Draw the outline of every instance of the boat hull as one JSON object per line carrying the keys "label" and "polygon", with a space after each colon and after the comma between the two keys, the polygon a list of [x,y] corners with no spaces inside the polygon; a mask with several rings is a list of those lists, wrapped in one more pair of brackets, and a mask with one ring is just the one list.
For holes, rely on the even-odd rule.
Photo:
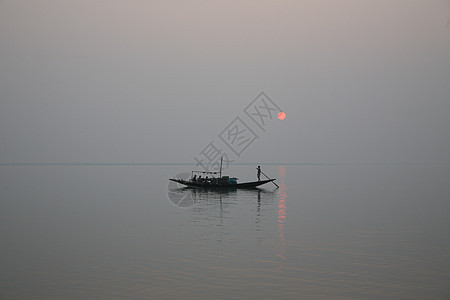
{"label": "boat hull", "polygon": [[252,189],[264,184],[271,182],[272,182],[276,179],[270,179],[251,182],[247,182],[234,184],[211,184],[201,183],[183,180],[184,179],[168,179],[170,180],[184,185],[188,187],[206,189]]}

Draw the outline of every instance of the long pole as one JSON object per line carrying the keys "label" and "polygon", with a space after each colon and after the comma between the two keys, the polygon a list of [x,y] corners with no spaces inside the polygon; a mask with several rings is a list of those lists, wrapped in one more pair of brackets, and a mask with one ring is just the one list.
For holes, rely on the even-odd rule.
{"label": "long pole", "polygon": [[[266,174],[261,171],[262,174],[269,179],[272,179],[270,178],[266,175]],[[278,186],[273,180],[272,183],[278,188],[279,188],[279,184]]]}
{"label": "long pole", "polygon": [[222,178],[222,169],[223,155],[221,158],[220,167],[219,178]]}

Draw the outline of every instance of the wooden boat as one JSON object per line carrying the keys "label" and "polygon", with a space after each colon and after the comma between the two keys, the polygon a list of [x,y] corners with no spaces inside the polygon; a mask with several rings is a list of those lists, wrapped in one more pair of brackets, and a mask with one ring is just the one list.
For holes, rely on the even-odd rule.
{"label": "wooden boat", "polygon": [[174,178],[169,180],[185,185],[189,187],[197,188],[212,189],[239,189],[237,188],[243,189],[247,189],[256,188],[256,187],[267,183],[272,182],[277,179],[271,179],[249,182],[238,183],[232,180],[230,181],[227,177],[229,176],[225,176],[221,178],[214,178],[217,180],[210,180],[202,182],[198,182],[190,180],[176,179]]}
{"label": "wooden boat", "polygon": [[[192,171],[191,177],[188,179],[172,178],[168,180],[175,182],[186,186],[194,188],[215,189],[251,189],[256,187],[267,183],[272,182],[278,187],[278,185],[274,181],[277,179],[270,178],[259,170],[268,179],[249,182],[238,183],[236,177],[222,176],[222,162],[223,158],[221,158],[220,168],[219,172],[199,171]],[[212,175],[211,179],[207,176],[205,178],[201,178],[201,174],[198,179],[194,173],[201,173],[205,175]],[[218,174],[218,177],[214,177]]]}

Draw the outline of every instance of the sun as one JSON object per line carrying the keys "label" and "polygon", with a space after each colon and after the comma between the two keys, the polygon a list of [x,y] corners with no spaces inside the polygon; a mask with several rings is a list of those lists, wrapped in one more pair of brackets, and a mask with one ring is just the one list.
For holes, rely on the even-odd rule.
{"label": "sun", "polygon": [[278,119],[280,120],[284,120],[286,118],[286,114],[283,112],[279,112],[278,115]]}

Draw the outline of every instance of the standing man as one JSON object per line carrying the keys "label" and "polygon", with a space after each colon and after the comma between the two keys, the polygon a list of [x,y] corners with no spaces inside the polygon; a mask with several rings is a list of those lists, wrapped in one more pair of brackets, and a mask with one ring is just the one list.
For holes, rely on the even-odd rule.
{"label": "standing man", "polygon": [[258,181],[260,181],[261,171],[261,169],[259,165],[257,168],[257,175]]}

